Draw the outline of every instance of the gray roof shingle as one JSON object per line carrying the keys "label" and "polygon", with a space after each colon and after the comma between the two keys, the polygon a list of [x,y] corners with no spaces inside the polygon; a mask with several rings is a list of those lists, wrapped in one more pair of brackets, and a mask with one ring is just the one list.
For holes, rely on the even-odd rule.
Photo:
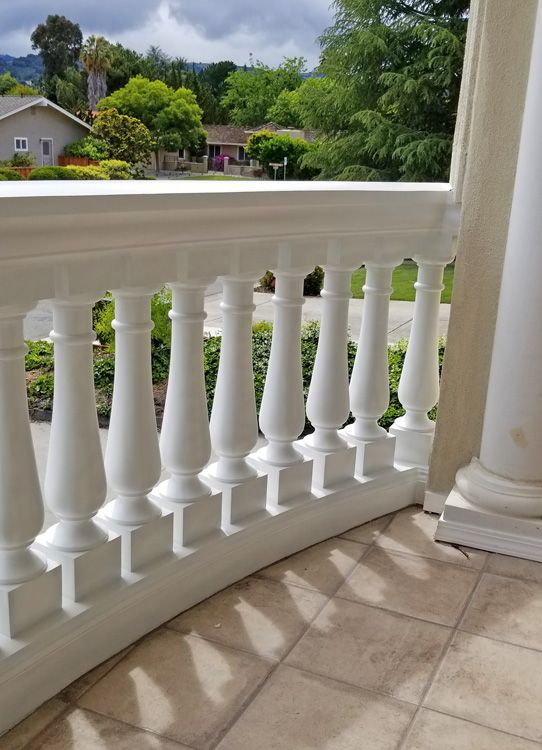
{"label": "gray roof shingle", "polygon": [[39,102],[44,97],[38,96],[28,96],[0,96],[0,117],[4,116],[11,113],[28,104],[32,101]]}

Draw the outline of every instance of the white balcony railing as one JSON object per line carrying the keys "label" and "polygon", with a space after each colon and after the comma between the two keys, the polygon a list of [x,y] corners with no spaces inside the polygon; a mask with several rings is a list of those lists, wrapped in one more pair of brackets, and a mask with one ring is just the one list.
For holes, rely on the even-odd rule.
{"label": "white balcony railing", "polygon": [[[452,259],[457,214],[448,185],[387,184],[110,182],[0,184],[0,731],[8,728],[72,680],[171,617],[245,575],[318,541],[414,502],[427,467],[434,426],[426,415],[438,399],[438,310],[444,266]],[[24,315],[43,299],[53,300],[55,379],[53,418],[43,498],[58,522],[42,535],[43,499],[36,469],[25,389],[23,325]],[[406,413],[387,434],[377,423],[388,406],[387,320],[392,269],[406,257],[414,257],[419,266],[414,321],[399,392]],[[100,449],[92,373],[91,306],[109,288],[115,299],[115,380],[105,463]],[[266,446],[253,454],[258,436],[252,369],[251,335],[253,284],[266,269],[274,269],[277,277],[272,349],[259,422]],[[150,369],[150,296],[165,283],[173,288],[171,369],[162,432],[157,434]],[[318,263],[325,269],[320,340],[306,410],[315,432],[299,442],[305,419],[301,376],[300,339],[303,276]],[[223,283],[223,335],[219,371],[210,425],[207,418],[202,353],[205,287],[218,277]],[[346,352],[351,273],[363,263],[367,268],[363,322],[354,370],[349,385]],[[351,410],[356,422],[341,430]],[[103,507],[108,485],[115,498]],[[212,448],[218,459],[207,467]],[[157,484],[163,467],[169,478]]]}

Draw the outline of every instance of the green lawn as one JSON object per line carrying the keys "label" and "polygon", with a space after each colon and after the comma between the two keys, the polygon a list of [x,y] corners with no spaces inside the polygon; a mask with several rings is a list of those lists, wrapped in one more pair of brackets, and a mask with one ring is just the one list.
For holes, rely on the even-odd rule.
{"label": "green lawn", "polygon": [[[417,265],[412,261],[405,261],[402,265],[396,268],[393,274],[392,286],[394,291],[391,297],[391,300],[414,301],[415,297],[415,292],[414,285],[417,275]],[[447,266],[444,275],[444,282],[445,288],[442,293],[441,302],[450,304],[453,286],[454,266]],[[354,272],[352,280],[352,291],[353,297],[358,299],[363,298],[362,288],[365,282],[365,269],[362,268]]]}

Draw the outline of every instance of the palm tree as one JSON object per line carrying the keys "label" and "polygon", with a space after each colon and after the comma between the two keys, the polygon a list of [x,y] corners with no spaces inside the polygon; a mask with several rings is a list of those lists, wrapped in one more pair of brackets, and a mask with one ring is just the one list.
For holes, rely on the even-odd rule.
{"label": "palm tree", "polygon": [[87,75],[87,93],[88,107],[89,111],[94,111],[98,102],[106,96],[107,90],[106,74],[111,65],[111,47],[108,41],[102,36],[96,36],[92,35],[87,38],[82,48],[80,58]]}

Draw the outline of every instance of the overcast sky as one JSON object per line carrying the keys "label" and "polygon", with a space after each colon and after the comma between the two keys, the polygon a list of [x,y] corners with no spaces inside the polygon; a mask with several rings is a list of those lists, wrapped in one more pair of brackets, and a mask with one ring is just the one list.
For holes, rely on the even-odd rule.
{"label": "overcast sky", "polygon": [[0,52],[19,56],[32,51],[29,39],[31,31],[51,13],[62,14],[79,23],[85,36],[90,33],[102,34],[112,41],[116,41],[142,52],[152,45],[159,46],[169,54],[182,56],[190,61],[212,61],[230,59],[239,64],[248,63],[250,53],[272,66],[280,63],[284,56],[306,56],[312,68],[318,61],[317,37],[331,21],[330,0],[93,0],[0,0]]}

